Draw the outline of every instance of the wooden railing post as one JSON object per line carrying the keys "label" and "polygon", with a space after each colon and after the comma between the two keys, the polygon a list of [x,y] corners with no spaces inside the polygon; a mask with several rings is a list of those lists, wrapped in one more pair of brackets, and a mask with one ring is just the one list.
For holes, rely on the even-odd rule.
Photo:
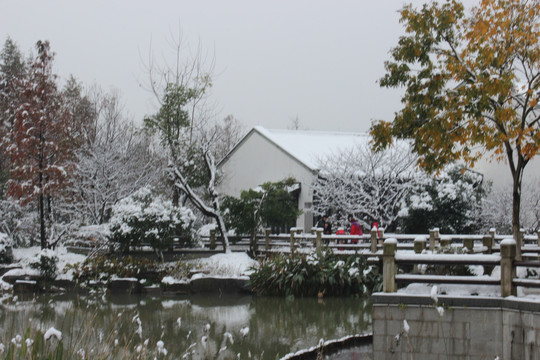
{"label": "wooden railing post", "polygon": [[323,230],[322,228],[318,228],[316,232],[316,239],[315,241],[316,245],[316,249],[318,252],[321,248],[322,244],[322,238]]}
{"label": "wooden railing post", "polygon": [[[426,248],[426,239],[424,236],[420,236],[414,239],[414,252],[417,254],[421,254]],[[420,269],[418,264],[414,264],[413,271],[413,273],[419,273]]]}
{"label": "wooden railing post", "polygon": [[211,229],[210,232],[210,243],[209,248],[212,250],[216,249],[216,231],[215,229]]}
{"label": "wooden railing post", "polygon": [[270,249],[270,236],[271,230],[270,228],[266,228],[265,231],[265,247],[268,252]]}
{"label": "wooden railing post", "polygon": [[474,239],[470,238],[464,238],[463,241],[463,247],[467,249],[469,253],[471,253],[473,252],[474,244]]}
{"label": "wooden railing post", "polygon": [[291,228],[290,231],[290,249],[291,253],[294,253],[296,249],[295,246],[295,234],[296,230],[295,228]]}
{"label": "wooden railing post", "polygon": [[395,255],[397,247],[397,240],[393,238],[389,238],[384,241],[383,246],[383,291],[388,293],[389,292],[396,292],[397,288],[395,278],[396,270]]}
{"label": "wooden railing post", "polygon": [[376,228],[372,228],[371,231],[371,252],[373,253],[377,252],[377,230]]}
{"label": "wooden railing post", "polygon": [[540,247],[540,230],[538,231],[537,232],[537,246]]}
{"label": "wooden railing post", "polygon": [[500,275],[501,283],[501,297],[513,296],[517,295],[516,288],[513,284],[513,280],[516,274],[516,269],[513,263],[516,256],[517,245],[515,239],[506,239],[501,242],[500,246],[501,266],[500,264],[501,271]]}
{"label": "wooden railing post", "polygon": [[493,237],[489,235],[485,235],[487,236],[483,236],[482,241],[482,245],[487,248],[485,252],[486,254],[490,254],[492,253],[493,243]]}

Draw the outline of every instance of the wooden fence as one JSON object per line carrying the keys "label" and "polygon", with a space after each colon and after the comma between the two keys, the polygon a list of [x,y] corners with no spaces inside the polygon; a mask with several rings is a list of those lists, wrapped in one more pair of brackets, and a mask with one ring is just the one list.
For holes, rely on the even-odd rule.
{"label": "wooden fence", "polygon": [[[384,283],[383,288],[385,292],[396,292],[399,284],[404,285],[412,283],[483,285],[493,285],[500,286],[501,297],[516,295],[516,286],[540,288],[540,279],[516,279],[516,267],[540,268],[540,232],[535,235],[525,235],[523,230],[516,242],[511,235],[497,235],[494,229],[484,235],[441,235],[437,229],[433,229],[427,234],[385,234],[381,231],[374,230],[369,234],[360,236],[344,235],[323,235],[321,229],[314,229],[309,235],[293,228],[289,234],[272,235],[268,229],[264,235],[257,236],[254,250],[261,254],[293,252],[312,252],[325,246],[339,253],[347,254],[352,250],[354,254],[367,256],[371,263],[377,263],[382,265]],[[419,268],[421,264],[444,266],[467,265],[479,265],[487,267],[501,266],[500,278],[488,276],[465,276],[431,275],[420,274]],[[398,267],[407,265],[413,268],[412,274],[397,274]],[[208,246],[216,248],[216,235],[212,232],[208,239]],[[235,242],[249,246],[249,240],[240,237]]]}
{"label": "wooden fence", "polygon": [[[464,251],[478,253],[492,254],[500,251],[500,242],[512,235],[498,235],[493,228],[487,235],[441,235],[438,229],[430,230],[429,234],[386,234],[381,230],[372,230],[370,234],[362,235],[328,235],[322,234],[322,229],[313,229],[311,233],[304,233],[300,230],[292,228],[289,234],[272,234],[267,229],[264,235],[257,235],[253,250],[263,253],[274,252],[294,252],[300,249],[307,251],[317,250],[324,246],[336,250],[352,250],[358,253],[370,254],[376,256],[381,256],[382,246],[385,239],[392,238],[398,241],[397,250],[414,250],[419,253],[426,249],[433,250],[450,247],[461,247]],[[540,232],[536,235],[526,235],[522,231],[516,256],[520,261],[523,257],[536,258],[540,250]],[[203,237],[203,242],[207,248],[214,249],[219,247],[221,243],[217,237],[215,231],[211,231],[209,237]],[[250,247],[249,238],[240,236],[231,238],[231,243]]]}

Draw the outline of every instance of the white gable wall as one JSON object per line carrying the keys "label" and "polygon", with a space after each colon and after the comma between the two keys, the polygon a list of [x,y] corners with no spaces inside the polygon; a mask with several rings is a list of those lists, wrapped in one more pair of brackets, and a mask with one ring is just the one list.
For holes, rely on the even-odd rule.
{"label": "white gable wall", "polygon": [[315,176],[311,170],[256,131],[252,131],[234,151],[228,155],[228,159],[221,164],[223,179],[218,188],[221,193],[232,196],[239,197],[241,191],[256,187],[266,182],[276,182],[289,177],[295,178],[297,182],[301,182],[301,191],[299,197],[299,207],[304,213],[297,219],[297,226],[307,231],[313,226],[313,216],[311,210],[313,198],[312,184]]}

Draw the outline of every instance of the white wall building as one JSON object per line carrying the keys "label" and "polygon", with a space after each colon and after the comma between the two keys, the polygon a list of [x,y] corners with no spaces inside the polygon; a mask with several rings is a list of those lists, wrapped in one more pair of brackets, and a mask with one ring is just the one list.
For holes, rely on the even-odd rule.
{"label": "white wall building", "polygon": [[219,190],[222,194],[239,197],[241,191],[256,187],[266,182],[276,182],[293,176],[300,185],[300,191],[298,197],[298,207],[304,212],[297,220],[296,226],[308,232],[313,226],[313,215],[312,211],[313,195],[312,185],[318,173],[319,159],[329,155],[338,153],[369,141],[369,135],[364,133],[354,133],[290,130],[270,130],[259,126],[254,128],[240,141],[218,165],[223,175],[223,179],[219,186]]}

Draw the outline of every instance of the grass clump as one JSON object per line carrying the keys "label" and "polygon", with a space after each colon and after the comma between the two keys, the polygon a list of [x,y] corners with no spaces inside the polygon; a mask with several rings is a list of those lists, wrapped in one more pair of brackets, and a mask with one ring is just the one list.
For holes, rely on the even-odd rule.
{"label": "grass clump", "polygon": [[282,255],[262,261],[259,268],[250,276],[250,281],[253,291],[259,295],[282,296],[365,296],[375,291],[379,291],[382,286],[382,276],[378,273],[378,269],[368,265],[365,258],[360,256],[355,257],[350,256],[343,260],[327,249],[313,254],[300,254]]}

